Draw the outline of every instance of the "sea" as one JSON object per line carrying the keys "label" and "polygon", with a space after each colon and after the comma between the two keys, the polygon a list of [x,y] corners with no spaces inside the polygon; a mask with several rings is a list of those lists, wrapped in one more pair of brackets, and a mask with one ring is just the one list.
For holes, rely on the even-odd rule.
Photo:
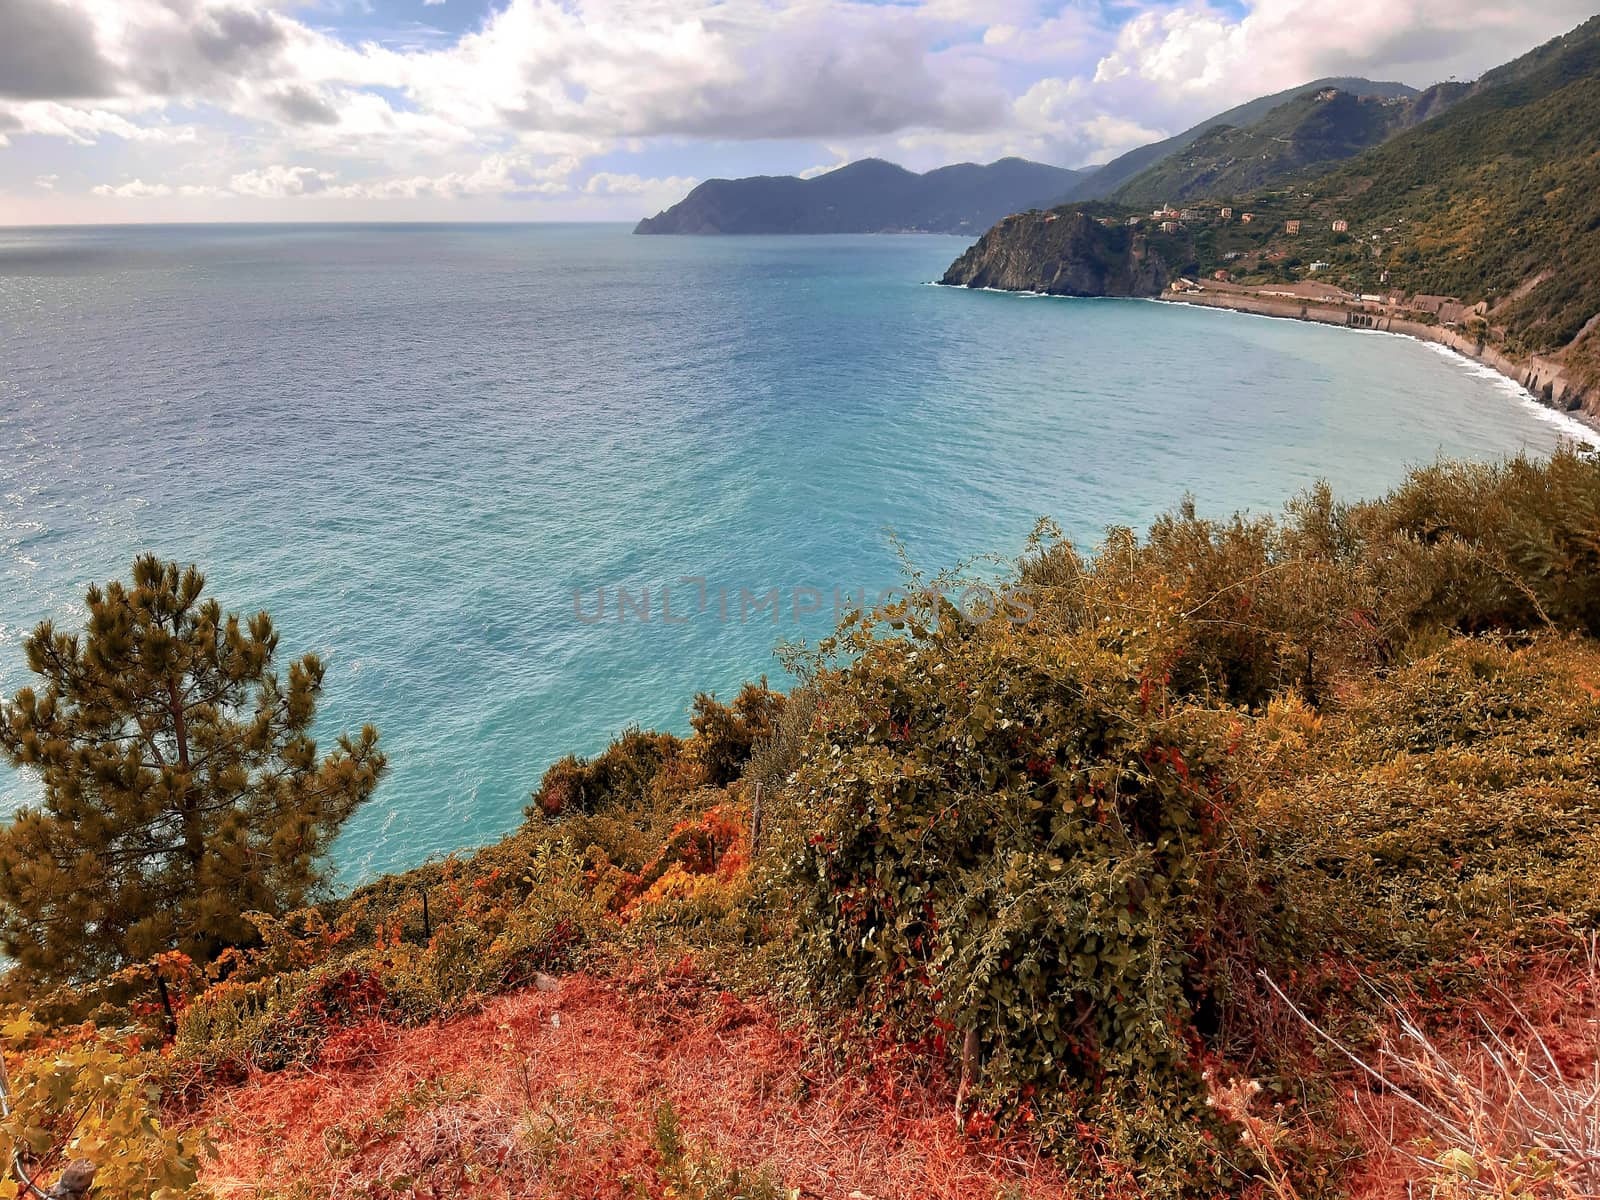
{"label": "sea", "polygon": [[[41,619],[80,625],[87,585],[123,576],[141,551],[199,565],[225,608],[273,615],[283,662],[315,650],[330,663],[316,732],[323,744],[369,721],[379,728],[391,770],[335,846],[338,881],[346,884],[493,839],[515,827],[545,768],[566,753],[592,754],[630,723],[684,732],[696,692],[728,697],[746,680],[786,681],[776,647],[825,637],[840,611],[977,555],[1016,556],[1043,515],[1088,547],[1112,524],[1140,527],[1190,494],[1204,515],[1276,511],[1291,494],[1327,478],[1345,498],[1377,496],[1440,454],[1488,461],[1586,434],[1475,364],[1407,339],[1142,301],[1036,298],[932,286],[967,241],[946,236],[634,237],[625,225],[261,225],[0,229],[0,691],[28,684],[22,641]],[[36,781],[0,763],[0,814],[39,798]]]}

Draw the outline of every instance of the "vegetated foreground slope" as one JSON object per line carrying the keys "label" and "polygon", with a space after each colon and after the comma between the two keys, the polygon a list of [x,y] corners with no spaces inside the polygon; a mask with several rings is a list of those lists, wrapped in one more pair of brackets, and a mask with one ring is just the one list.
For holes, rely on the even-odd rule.
{"label": "vegetated foreground slope", "polygon": [[410,1030],[377,1023],[342,1031],[324,1046],[315,1068],[270,1075],[210,1096],[204,1114],[229,1129],[206,1179],[221,1197],[290,1193],[300,1181],[314,1180],[321,1194],[358,1196],[376,1180],[410,1180],[413,1187],[449,1190],[464,1186],[483,1196],[562,1195],[594,1200],[664,1194],[780,1200],[784,1197],[916,1196],[952,1200],[999,1196],[1059,1200],[1069,1188],[1064,1173],[1025,1144],[966,1137],[951,1118],[945,1090],[892,1070],[854,1072],[808,1054],[804,1036],[779,1024],[770,1011],[711,985],[690,970],[670,965],[658,974],[639,971],[620,981],[570,974],[549,992],[531,988],[490,1000],[478,1011],[441,1025]]}
{"label": "vegetated foreground slope", "polygon": [[[1115,1197],[1346,1194],[1362,1186],[1361,1147],[1383,1147],[1398,1185],[1446,1188],[1469,1164],[1532,1197],[1594,1195],[1600,1181],[1582,1099],[1599,1046],[1520,1021],[1494,988],[1566,988],[1575,1025],[1600,995],[1576,935],[1600,924],[1600,459],[1564,453],[1547,462],[1423,468],[1382,501],[1344,506],[1318,488],[1276,518],[1203,519],[1187,504],[1138,535],[1118,528],[1089,556],[1042,527],[986,619],[969,619],[937,596],[967,581],[930,579],[903,604],[852,622],[801,662],[807,683],[787,696],[750,685],[728,703],[698,698],[689,737],[629,729],[600,755],[557,762],[538,784],[521,831],[476,853],[376,881],[347,898],[258,923],[260,940],[204,964],[167,954],[89,985],[41,991],[12,976],[3,1035],[17,1108],[0,1129],[48,1179],[75,1153],[98,1159],[104,1198],[183,1195],[196,1179],[232,1194],[410,1196],[470,1187],[488,1195],[592,1196],[611,1186],[662,1197],[846,1196],[868,1170],[891,1172],[866,1194],[996,1195],[1045,1183],[1052,1195]],[[1504,1106],[1489,1082],[1463,1099],[1382,1048],[1412,1021],[1469,1064],[1486,1051],[1473,1011],[1518,1048],[1560,1040],[1560,1059],[1540,1065],[1539,1139],[1523,1124],[1365,1125],[1346,1099],[1366,1076],[1307,1030],[1295,1009],[1429,1103]],[[208,1157],[199,1130],[210,1120],[223,1153]]]}

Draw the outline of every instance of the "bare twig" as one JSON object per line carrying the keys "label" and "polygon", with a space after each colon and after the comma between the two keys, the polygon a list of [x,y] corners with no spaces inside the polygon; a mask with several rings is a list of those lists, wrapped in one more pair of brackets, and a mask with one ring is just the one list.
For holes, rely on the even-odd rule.
{"label": "bare twig", "polygon": [[[1502,987],[1496,996],[1515,1016],[1515,1032],[1504,1035],[1479,1014],[1482,1036],[1458,1050],[1444,1049],[1409,1011],[1389,998],[1382,1000],[1390,1025],[1373,1052],[1362,1055],[1310,1019],[1263,971],[1262,977],[1270,989],[1309,1029],[1340,1052],[1383,1091],[1402,1100],[1419,1118],[1425,1139],[1403,1153],[1433,1177],[1440,1200],[1484,1197],[1490,1200],[1589,1200],[1600,1195],[1600,938],[1583,940],[1587,1013],[1580,1057],[1586,1062],[1582,1068],[1564,1067],[1542,1028]],[[1363,1118],[1381,1135],[1376,1118],[1359,1105]]]}

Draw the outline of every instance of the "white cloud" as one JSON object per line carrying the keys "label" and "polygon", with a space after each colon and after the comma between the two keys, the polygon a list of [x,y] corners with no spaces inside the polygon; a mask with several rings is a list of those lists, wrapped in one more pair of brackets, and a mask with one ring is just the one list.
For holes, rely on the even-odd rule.
{"label": "white cloud", "polygon": [[1093,80],[1103,85],[1133,80],[1165,96],[1202,98],[1216,109],[1320,77],[1351,74],[1427,85],[1455,74],[1470,78],[1538,41],[1576,25],[1592,12],[1593,0],[1540,0],[1540,4],[1509,4],[1502,0],[1314,0],[1256,0],[1243,18],[1234,22],[1202,2],[1141,12],[1121,27],[1114,50],[1099,61]]}
{"label": "white cloud", "polygon": [[[398,127],[407,116],[451,125],[461,134],[513,130],[616,138],[676,133],[741,138],[871,134],[913,127],[976,129],[1003,119],[1005,92],[996,82],[969,72],[933,72],[929,46],[951,31],[954,18],[931,6],[751,0],[506,0],[481,27],[448,46],[397,52],[374,43],[351,45],[295,19],[276,6],[230,0],[26,0],[93,28],[97,66],[92,88],[134,101],[204,102],[248,118],[297,127],[344,126],[356,104],[382,105]],[[39,97],[70,101],[91,85],[63,69],[59,96],[48,96],[49,76],[29,82]],[[415,104],[408,110],[362,88],[403,91]]]}
{"label": "white cloud", "polygon": [[[121,184],[102,184],[92,188],[92,195],[125,199],[143,199],[164,197],[267,200],[320,199],[339,201],[381,200],[454,199],[477,196],[549,196],[574,192],[570,178],[581,162],[576,156],[542,161],[529,154],[490,154],[469,167],[434,175],[389,175],[343,182],[338,173],[306,165],[273,164],[232,175],[226,185],[173,185],[136,178]],[[585,190],[593,195],[648,195],[685,190],[697,181],[686,177],[649,179],[634,175],[601,173],[591,178]]]}
{"label": "white cloud", "polygon": [[327,195],[347,199],[414,199],[425,197],[452,199],[491,195],[521,197],[557,195],[571,190],[569,178],[581,163],[578,158],[569,156],[538,163],[533,155],[518,153],[489,154],[471,168],[430,175],[394,176],[361,181],[328,188]]}
{"label": "white cloud", "polygon": [[689,176],[679,176],[648,178],[635,174],[622,174],[607,172],[597,172],[588,179],[584,186],[584,191],[591,194],[628,195],[641,195],[665,192],[680,194],[692,189],[700,180]]}
{"label": "white cloud", "polygon": [[[10,38],[0,48],[0,145],[11,139],[12,176],[0,162],[0,183],[25,184],[46,162],[17,158],[18,135],[59,139],[79,149],[113,143],[96,161],[138,176],[99,195],[148,196],[157,186],[288,203],[305,196],[366,201],[557,196],[652,199],[715,173],[730,144],[781,142],[805,164],[883,154],[920,170],[946,161],[1020,154],[1070,166],[1103,160],[1251,97],[1333,73],[1421,82],[1476,72],[1582,20],[1591,0],[1252,0],[1238,17],[1204,0],[1130,0],[1126,6],[1012,0],[493,0],[489,15],[467,34],[369,38],[331,32],[301,0],[3,0]],[[683,169],[632,173],[617,159],[576,189],[573,174],[596,156],[681,148]],[[160,182],[210,177],[208,184]]]}
{"label": "white cloud", "polygon": [[208,185],[181,185],[175,187],[162,182],[147,183],[139,177],[119,185],[100,184],[91,189],[94,196],[137,200],[174,197],[190,199],[219,197],[227,194],[224,189]]}
{"label": "white cloud", "polygon": [[198,132],[194,125],[140,124],[109,108],[82,108],[54,101],[35,101],[12,106],[9,111],[17,132],[56,137],[81,145],[92,145],[109,135],[130,142],[183,143],[197,140]]}
{"label": "white cloud", "polygon": [[810,179],[833,171],[847,165],[851,160],[846,157],[831,163],[814,165],[798,172],[798,176],[803,179]]}
{"label": "white cloud", "polygon": [[58,174],[43,174],[36,176],[34,181],[35,186],[43,190],[54,190],[60,178]]}
{"label": "white cloud", "polygon": [[114,197],[124,199],[138,199],[157,198],[170,196],[174,190],[168,185],[163,183],[148,184],[137,178],[120,185],[100,184],[92,189],[94,195],[105,197]]}
{"label": "white cloud", "polygon": [[1052,159],[1071,166],[1106,161],[1130,149],[1161,139],[1169,132],[1152,123],[1147,125],[1135,117],[1113,114],[1101,108],[1092,86],[1083,80],[1044,79],[1018,98],[1015,108],[1018,127],[1029,135],[1031,144]]}
{"label": "white cloud", "polygon": [[288,166],[281,164],[274,164],[267,167],[234,175],[229,182],[229,190],[235,194],[263,198],[279,198],[312,194],[322,191],[334,180],[335,175],[307,166]]}

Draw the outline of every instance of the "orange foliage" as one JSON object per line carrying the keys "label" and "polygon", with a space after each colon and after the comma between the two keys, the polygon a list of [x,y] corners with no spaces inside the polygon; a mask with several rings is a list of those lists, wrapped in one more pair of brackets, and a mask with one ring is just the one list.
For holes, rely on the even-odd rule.
{"label": "orange foliage", "polygon": [[739,806],[726,803],[715,805],[699,816],[677,823],[660,853],[635,875],[624,872],[613,898],[625,920],[637,915],[642,907],[666,901],[682,902],[709,891],[714,883],[725,883],[737,877],[748,864],[745,816]]}

